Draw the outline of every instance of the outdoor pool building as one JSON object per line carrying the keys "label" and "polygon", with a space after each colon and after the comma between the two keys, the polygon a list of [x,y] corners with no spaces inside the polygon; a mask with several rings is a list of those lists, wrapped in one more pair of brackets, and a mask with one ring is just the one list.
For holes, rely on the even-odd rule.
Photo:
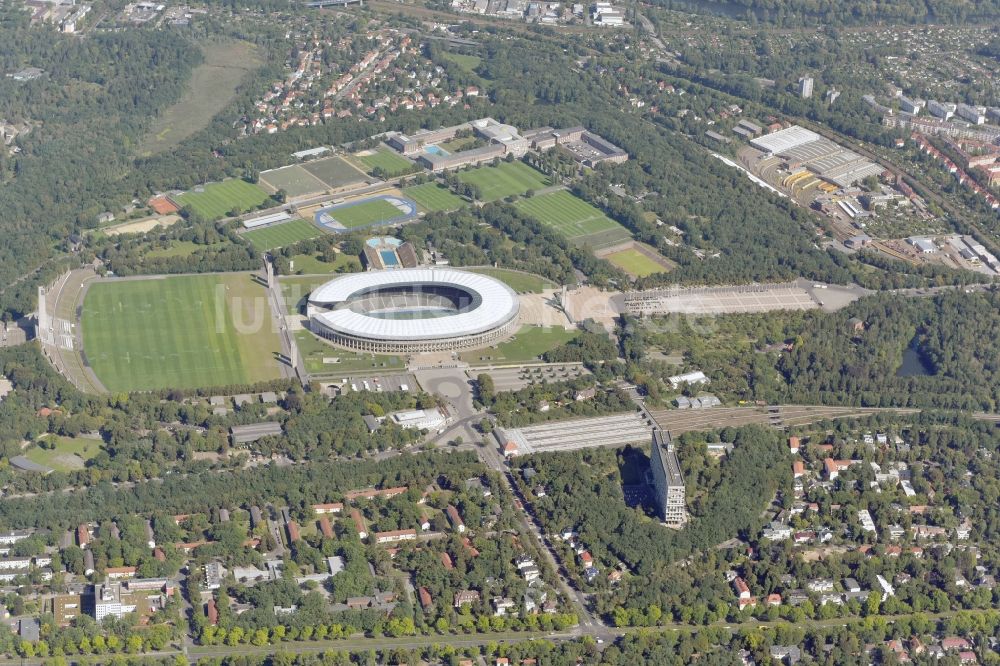
{"label": "outdoor pool building", "polygon": [[361,258],[368,271],[404,268],[413,268],[420,264],[413,244],[391,237],[375,237],[367,240],[364,246]]}
{"label": "outdoor pool building", "polygon": [[419,353],[452,351],[490,346],[512,335],[518,327],[519,302],[517,295],[505,284],[488,276],[447,268],[399,268],[347,275],[333,279],[310,294],[307,311],[310,329],[318,336],[352,350],[376,353]]}

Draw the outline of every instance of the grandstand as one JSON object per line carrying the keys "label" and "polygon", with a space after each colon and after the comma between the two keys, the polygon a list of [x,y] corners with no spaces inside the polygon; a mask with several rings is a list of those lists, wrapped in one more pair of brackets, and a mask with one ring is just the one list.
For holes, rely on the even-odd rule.
{"label": "grandstand", "polygon": [[403,242],[398,239],[390,237],[376,237],[367,239],[360,258],[368,270],[387,270],[399,268],[415,268],[420,264],[416,249],[410,242]]}
{"label": "grandstand", "polygon": [[360,351],[383,353],[414,353],[448,351],[481,347],[496,343],[512,334],[517,329],[519,304],[516,294],[503,283],[488,276],[451,269],[433,268],[372,271],[335,278],[310,294],[307,311],[312,332],[339,345]]}

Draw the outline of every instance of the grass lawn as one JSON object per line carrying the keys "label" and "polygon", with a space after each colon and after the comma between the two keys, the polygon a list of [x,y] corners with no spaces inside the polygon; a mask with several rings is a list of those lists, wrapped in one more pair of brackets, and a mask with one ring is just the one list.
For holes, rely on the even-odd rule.
{"label": "grass lawn", "polygon": [[298,219],[255,230],[244,232],[244,237],[253,244],[255,248],[261,251],[265,251],[287,246],[303,240],[317,237],[324,234],[319,228],[307,220]]}
{"label": "grass lawn", "polygon": [[278,378],[281,374],[276,356],[281,347],[268,304],[266,290],[245,273],[219,275],[179,276],[158,279],[103,281],[91,285],[85,297],[82,316],[84,353],[95,373],[109,391],[122,391],[205,387],[256,382]]}
{"label": "grass lawn", "polygon": [[541,173],[520,161],[502,162],[498,167],[488,166],[461,172],[458,177],[462,182],[476,185],[480,191],[482,201],[495,201],[513,195],[522,195],[528,191],[545,187],[549,184],[548,179]]}
{"label": "grass lawn", "polygon": [[46,447],[55,441],[55,448],[51,449],[38,446],[33,447],[25,451],[23,455],[31,461],[57,471],[67,472],[83,468],[86,461],[92,459],[102,451],[102,441],[92,438],[72,438],[53,435],[47,435],[43,437]]}
{"label": "grass lawn", "polygon": [[315,256],[306,254],[294,255],[291,259],[293,263],[292,269],[297,274],[325,274],[337,272],[338,270],[359,271],[361,267],[359,259],[355,256],[338,253],[334,262],[327,262],[322,259],[322,255]]}
{"label": "grass lawn", "polygon": [[299,165],[292,165],[272,170],[260,175],[260,182],[276,190],[284,190],[287,196],[293,198],[324,191],[327,187],[324,182]]}
{"label": "grass lawn", "polygon": [[203,217],[212,220],[227,216],[232,209],[237,208],[245,212],[254,209],[267,199],[268,195],[262,188],[241,179],[230,179],[226,181],[204,185],[204,192],[189,191],[176,197],[177,201],[183,206],[187,206]]}
{"label": "grass lawn", "polygon": [[402,216],[400,210],[384,199],[374,199],[354,205],[350,205],[330,211],[329,215],[345,227],[349,228],[369,226]]}
{"label": "grass lawn", "polygon": [[201,44],[201,49],[205,59],[194,70],[183,94],[177,102],[164,110],[154,122],[139,146],[139,155],[146,156],[170,149],[178,145],[185,139],[207,126],[213,117],[224,109],[235,96],[236,90],[248,73],[254,70],[263,63],[263,50],[248,42],[232,40]]}
{"label": "grass lawn", "polygon": [[555,230],[562,235],[572,240],[620,229],[625,232],[624,237],[629,237],[628,232],[616,222],[607,217],[604,213],[590,204],[576,197],[568,191],[562,190],[518,201],[516,205],[521,211]]}
{"label": "grass lawn", "polygon": [[545,352],[571,340],[579,335],[579,330],[567,330],[559,326],[545,327],[531,325],[521,326],[513,338],[494,347],[466,352],[459,354],[463,360],[473,365],[482,364],[510,363],[532,361]]}
{"label": "grass lawn", "polygon": [[305,170],[332,188],[338,188],[348,184],[363,181],[366,175],[340,157],[331,157],[308,162],[302,165]]}
{"label": "grass lawn", "polygon": [[443,186],[436,183],[424,183],[424,184],[407,187],[402,190],[403,194],[417,203],[420,208],[427,212],[454,210],[466,205],[465,201]]}
{"label": "grass lawn", "polygon": [[460,152],[468,149],[480,140],[475,136],[464,136],[451,139],[439,144],[440,148],[450,153]]}
{"label": "grass lawn", "polygon": [[454,62],[467,71],[471,72],[481,63],[481,57],[477,56],[451,52],[445,52],[444,57],[448,60]]}
{"label": "grass lawn", "polygon": [[307,330],[300,330],[295,332],[296,343],[307,371],[311,374],[343,374],[355,372],[365,372],[404,371],[406,366],[404,358],[399,356],[363,354],[337,348],[324,342]]}
{"label": "grass lawn", "polygon": [[370,154],[366,155],[356,155],[355,158],[365,165],[370,172],[377,167],[381,167],[387,177],[394,177],[408,173],[413,169],[413,165],[410,161],[387,148],[381,147]]}
{"label": "grass lawn", "polygon": [[329,276],[319,275],[317,276],[282,276],[279,280],[286,310],[290,314],[299,313],[304,315],[305,299],[310,292],[330,280]]}
{"label": "grass lawn", "polygon": [[547,288],[555,288],[555,283],[542,276],[524,273],[512,270],[496,268],[472,268],[467,270],[493,277],[507,284],[510,288],[519,293],[540,293]]}
{"label": "grass lawn", "polygon": [[603,258],[624,270],[628,273],[637,277],[645,277],[657,273],[667,272],[668,269],[643,253],[633,248],[623,250],[612,253]]}

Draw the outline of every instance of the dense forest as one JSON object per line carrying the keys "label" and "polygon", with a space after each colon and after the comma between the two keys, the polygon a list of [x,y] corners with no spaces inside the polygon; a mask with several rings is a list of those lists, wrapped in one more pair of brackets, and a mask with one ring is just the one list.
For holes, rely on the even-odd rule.
{"label": "dense forest", "polygon": [[737,18],[745,18],[753,23],[768,23],[785,27],[804,25],[867,25],[877,22],[906,23],[959,23],[994,19],[1000,15],[1000,5],[994,0],[977,0],[959,3],[942,0],[896,0],[876,2],[865,2],[861,0],[697,0],[658,0],[657,4],[672,9],[725,14]]}
{"label": "dense forest", "polygon": [[[547,495],[535,499],[534,506],[547,532],[556,533],[572,528],[607,571],[621,563],[632,575],[632,582],[622,585],[614,595],[598,598],[599,610],[618,624],[655,624],[662,615],[679,616],[696,602],[720,597],[707,580],[701,590],[690,590],[680,598],[678,581],[690,577],[677,562],[711,549],[732,538],[759,530],[762,509],[770,502],[779,486],[791,480],[782,439],[773,431],[753,427],[724,433],[736,445],[733,454],[722,463],[695,469],[693,455],[680,455],[688,466],[686,483],[700,495],[687,528],[674,532],[628,507],[624,500],[622,483],[635,483],[646,455],[623,452],[631,461],[615,460],[613,452],[593,450],[570,454],[558,453],[538,454],[517,459],[517,470],[535,469],[530,485],[543,485]],[[627,474],[619,469],[637,466],[636,470]]]}
{"label": "dense forest", "polygon": [[22,83],[7,77],[0,78],[0,117],[10,121],[28,121],[35,129],[18,141],[22,151],[17,157],[0,159],[0,230],[5,240],[0,252],[0,304],[17,315],[33,308],[35,283],[31,280],[17,282],[17,278],[42,266],[42,277],[57,267],[47,261],[73,230],[94,225],[99,212],[127,204],[133,196],[122,192],[118,183],[129,171],[132,163],[125,148],[135,140],[152,114],[179,96],[193,67],[200,61],[200,51],[185,40],[161,33],[140,31],[98,33],[85,40],[57,36],[53,31],[28,28],[28,14],[7,4],[0,11],[0,43],[6,45],[0,57],[0,68],[7,73],[29,65],[45,69],[43,77]]}

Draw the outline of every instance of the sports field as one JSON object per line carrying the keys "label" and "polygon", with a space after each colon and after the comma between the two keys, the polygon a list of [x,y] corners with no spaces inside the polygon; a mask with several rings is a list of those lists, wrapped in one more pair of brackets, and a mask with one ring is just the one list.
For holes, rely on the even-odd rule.
{"label": "sports field", "polygon": [[227,216],[235,207],[244,212],[249,211],[257,207],[267,199],[268,195],[262,188],[241,179],[230,179],[222,182],[206,184],[203,192],[189,191],[174,197],[182,206],[186,206],[206,219],[216,219]]}
{"label": "sports field", "polygon": [[308,162],[302,165],[305,170],[334,189],[342,187],[348,184],[364,181],[365,177],[363,173],[340,157],[331,157]]}
{"label": "sports field", "polygon": [[250,383],[278,378],[281,374],[275,355],[281,351],[280,339],[274,328],[265,288],[254,281],[248,272],[221,275],[178,276],[156,279],[102,281],[91,285],[85,297],[82,316],[84,350],[87,360],[100,380],[109,391],[207,387]]}
{"label": "sports field", "polygon": [[[346,203],[327,210],[325,214],[347,229],[377,225],[406,217],[407,213],[405,213],[384,198],[376,198],[358,203]],[[412,202],[408,204],[411,209],[411,213],[415,212]],[[334,224],[331,228],[336,228]]]}
{"label": "sports field", "polygon": [[488,166],[459,173],[459,178],[462,182],[476,185],[480,191],[480,198],[484,201],[495,201],[513,195],[522,195],[530,190],[534,190],[546,187],[550,183],[545,175],[520,161],[502,162],[498,167]]}
{"label": "sports field", "polygon": [[516,205],[522,212],[550,227],[570,240],[580,243],[588,243],[595,247],[607,245],[614,239],[620,242],[631,237],[627,230],[595,207],[563,190],[518,201]]}
{"label": "sports field", "polygon": [[629,248],[606,255],[603,258],[622,269],[631,275],[638,277],[645,277],[657,273],[667,272],[669,269],[637,249]]}
{"label": "sports field", "polygon": [[318,227],[306,220],[297,219],[291,221],[245,232],[244,236],[257,250],[266,251],[290,245],[300,241],[319,236],[324,234]]}
{"label": "sports field", "polygon": [[365,165],[370,172],[379,166],[384,172],[386,176],[391,177],[402,175],[413,170],[414,165],[410,161],[387,148],[381,147],[370,154],[366,155],[356,155],[355,158]]}
{"label": "sports field", "polygon": [[465,205],[464,201],[445,187],[435,183],[424,183],[424,184],[407,187],[402,190],[404,195],[414,200],[422,210],[428,212],[454,210]]}
{"label": "sports field", "polygon": [[283,189],[287,196],[292,198],[325,191],[328,185],[299,165],[292,165],[261,173],[260,179],[261,184],[276,192]]}

